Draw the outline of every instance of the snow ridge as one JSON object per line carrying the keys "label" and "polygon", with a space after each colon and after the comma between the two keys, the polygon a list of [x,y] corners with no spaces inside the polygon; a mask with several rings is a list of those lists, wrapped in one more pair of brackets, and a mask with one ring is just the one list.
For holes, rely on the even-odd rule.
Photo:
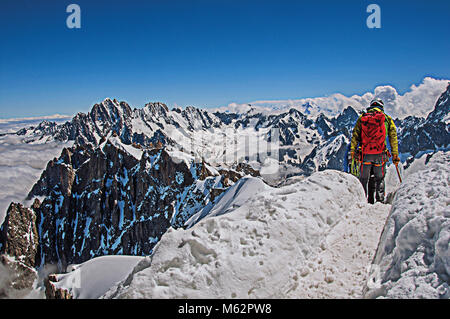
{"label": "snow ridge", "polygon": [[[226,213],[206,216],[187,230],[171,228],[165,233],[156,247],[149,263],[126,280],[109,291],[104,297],[123,298],[277,298],[294,297],[301,293],[300,279],[307,261],[317,253],[323,238],[343,217],[350,210],[354,209],[359,202],[364,200],[363,190],[357,179],[350,175],[336,171],[328,170],[316,173],[303,181],[279,188],[273,188],[269,186],[260,187],[260,191],[250,195],[245,202],[238,200],[235,204],[228,202]],[[261,183],[260,179],[248,178],[241,183]],[[239,198],[240,193],[231,188],[227,191]]]}
{"label": "snow ridge", "polygon": [[396,194],[389,217],[386,223],[374,261],[375,269],[378,275],[368,282],[365,289],[365,296],[369,298],[379,297],[390,298],[450,298],[450,213],[448,206],[450,202],[449,171],[450,154],[439,152],[432,157],[425,169],[416,172],[410,175],[405,183],[401,185]]}

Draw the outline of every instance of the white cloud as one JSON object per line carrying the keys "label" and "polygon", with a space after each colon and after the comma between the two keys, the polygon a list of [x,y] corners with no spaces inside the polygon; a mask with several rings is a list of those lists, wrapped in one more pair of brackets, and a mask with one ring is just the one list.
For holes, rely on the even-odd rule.
{"label": "white cloud", "polygon": [[433,110],[437,100],[446,89],[450,80],[439,80],[428,77],[427,76],[419,86],[412,85],[410,91],[406,92],[403,96],[398,96],[397,102],[393,107],[393,111],[399,115],[399,117],[405,117],[412,114],[413,115],[425,117]]}
{"label": "white cloud", "polygon": [[350,105],[359,111],[365,109],[373,98],[381,98],[385,103],[385,111],[395,118],[404,118],[411,115],[422,117],[426,117],[433,109],[437,100],[447,87],[449,80],[443,80],[426,77],[418,86],[412,85],[409,90],[403,95],[399,94],[395,88],[389,85],[376,87],[374,92],[368,92],[360,96],[356,95],[349,97],[339,93],[336,93],[326,97],[280,100],[264,100],[256,101],[244,104],[231,103],[226,107],[218,108],[218,110],[242,113],[246,112],[252,107],[258,110],[267,112],[271,110],[275,112],[279,112],[286,109],[295,108],[306,114],[313,116],[317,115],[321,112],[329,116],[334,116]]}

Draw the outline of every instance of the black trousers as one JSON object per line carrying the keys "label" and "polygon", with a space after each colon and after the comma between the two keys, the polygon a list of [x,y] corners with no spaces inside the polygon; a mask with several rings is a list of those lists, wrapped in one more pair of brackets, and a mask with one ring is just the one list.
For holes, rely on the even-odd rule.
{"label": "black trousers", "polygon": [[360,176],[360,180],[362,184],[367,198],[369,203],[373,203],[377,201],[383,202],[385,193],[384,181],[385,173],[385,167],[387,160],[386,153],[381,153],[379,154],[367,154],[363,156],[361,163]]}

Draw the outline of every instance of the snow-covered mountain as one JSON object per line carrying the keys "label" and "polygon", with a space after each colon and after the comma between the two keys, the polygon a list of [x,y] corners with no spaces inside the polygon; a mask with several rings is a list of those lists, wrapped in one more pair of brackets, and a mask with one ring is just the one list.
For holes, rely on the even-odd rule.
{"label": "snow-covered mountain", "polygon": [[[289,221],[298,217],[298,226],[306,231],[299,238],[289,226],[284,234],[291,234],[294,242],[301,243],[301,250],[295,248],[297,263],[304,264],[318,244],[318,238],[331,231],[348,207],[362,201],[360,185],[351,175],[335,172],[345,170],[348,146],[354,124],[359,115],[351,105],[335,116],[305,114],[295,108],[265,112],[254,109],[238,113],[202,110],[194,107],[169,109],[164,103],[149,103],[140,109],[133,109],[125,102],[106,99],[86,113],[79,113],[69,121],[61,124],[45,121],[36,126],[22,129],[14,134],[8,133],[2,136],[20,138],[24,145],[45,145],[55,143],[65,147],[59,156],[50,161],[28,194],[27,201],[10,205],[0,230],[0,250],[5,267],[25,269],[15,282],[29,283],[36,269],[44,269],[48,264],[57,265],[57,272],[65,271],[70,264],[86,263],[93,258],[109,255],[155,256],[154,249],[164,235],[200,224],[212,223],[212,216],[234,216],[236,225],[230,227],[239,235],[238,224],[246,219],[273,223],[272,214]],[[448,151],[450,139],[449,125],[450,89],[449,84],[427,117],[409,117],[396,120],[402,161],[409,165],[426,152]],[[244,249],[252,235],[242,232],[240,254],[254,256],[257,245],[269,245],[274,251],[276,245],[264,237],[277,238],[278,227],[263,230],[264,234],[255,233],[252,248]],[[218,257],[216,250],[195,244],[186,246],[198,263],[209,263],[209,256]],[[257,297],[282,296],[283,290],[270,293],[247,286]],[[215,233],[215,227],[206,227],[208,241]],[[178,243],[180,249],[166,254],[179,254],[185,246]],[[240,207],[245,207],[245,217],[236,212]],[[235,296],[246,297],[243,292],[234,292]],[[221,240],[231,235],[218,233]],[[293,218],[292,211],[302,212]],[[267,271],[273,272],[265,260]],[[298,277],[299,273],[293,270],[292,275]],[[47,287],[57,287],[48,282]]]}
{"label": "snow-covered mountain", "polygon": [[349,109],[336,119],[330,119],[322,115],[314,121],[295,109],[279,114],[266,114],[249,111],[243,114],[211,112],[188,106],[185,110],[177,109],[169,110],[164,103],[148,103],[141,109],[132,110],[127,103],[109,99],[105,99],[102,103],[94,105],[88,114],[79,113],[69,122],[59,125],[46,121],[35,127],[17,132],[26,143],[44,143],[55,140],[63,142],[72,140],[81,145],[90,144],[97,146],[106,138],[113,133],[118,136],[122,143],[128,145],[138,145],[151,148],[159,144],[202,158],[206,158],[210,163],[229,164],[255,160],[261,155],[258,148],[252,146],[259,144],[261,148],[270,143],[279,148],[274,150],[280,156],[275,159],[290,165],[300,166],[304,157],[308,155],[315,146],[323,143],[325,139],[341,131],[348,135],[357,116],[356,112]]}
{"label": "snow-covered mountain", "polygon": [[[127,103],[109,99],[105,99],[102,103],[94,105],[88,114],[79,113],[69,122],[62,124],[43,122],[36,127],[21,130],[17,132],[26,143],[43,143],[55,140],[63,142],[74,141],[79,145],[90,144],[97,146],[113,133],[126,145],[139,145],[145,148],[161,145],[205,159],[211,164],[230,165],[246,161],[264,173],[264,167],[271,164],[264,161],[269,157],[276,160],[280,165],[277,170],[279,177],[296,174],[308,175],[317,170],[344,168],[344,157],[358,113],[352,106],[348,106],[338,115],[331,117],[321,114],[315,117],[306,115],[294,108],[281,112],[266,113],[251,109],[244,113],[214,112],[188,107],[184,110],[177,108],[171,110],[163,103],[148,103],[141,109],[132,109]],[[422,153],[448,149],[449,143],[449,85],[446,91],[440,96],[433,109],[426,118],[410,116],[395,121],[398,127],[399,145],[402,161],[411,160]]]}

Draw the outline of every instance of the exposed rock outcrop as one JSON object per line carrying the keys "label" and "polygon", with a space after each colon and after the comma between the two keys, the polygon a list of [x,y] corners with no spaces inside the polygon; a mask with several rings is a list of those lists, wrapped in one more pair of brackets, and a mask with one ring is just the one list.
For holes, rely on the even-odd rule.
{"label": "exposed rock outcrop", "polygon": [[73,297],[68,290],[61,288],[57,287],[54,283],[58,282],[57,281],[57,276],[53,274],[51,274],[44,280],[45,292],[46,299],[73,299]]}
{"label": "exposed rock outcrop", "polygon": [[[0,229],[0,253],[13,257],[19,262],[28,267],[34,267],[35,265],[39,241],[35,212],[31,209],[27,208],[20,204],[12,203],[9,207],[3,224]],[[39,207],[36,203],[34,207]]]}
{"label": "exposed rock outcrop", "polygon": [[[8,209],[5,220],[0,229],[0,271],[2,279],[2,283],[0,289],[0,297],[16,297],[24,295],[31,289],[36,278],[37,274],[34,268],[36,264],[36,258],[38,250],[39,240],[36,221],[36,216],[33,210],[25,207],[21,204],[11,203]],[[38,207],[38,201],[32,206]]]}

